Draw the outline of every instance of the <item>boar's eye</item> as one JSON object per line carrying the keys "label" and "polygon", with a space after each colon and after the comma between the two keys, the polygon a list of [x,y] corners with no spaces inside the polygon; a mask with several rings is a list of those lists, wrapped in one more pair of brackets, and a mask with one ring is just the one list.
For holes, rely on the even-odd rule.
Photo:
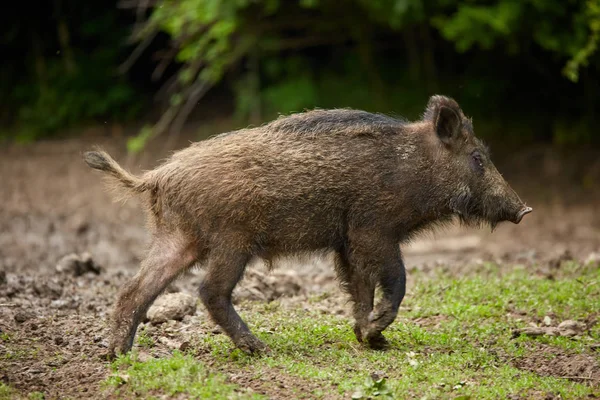
{"label": "boar's eye", "polygon": [[484,166],[482,157],[479,151],[474,151],[471,155],[471,163],[474,169],[478,172],[483,172]]}

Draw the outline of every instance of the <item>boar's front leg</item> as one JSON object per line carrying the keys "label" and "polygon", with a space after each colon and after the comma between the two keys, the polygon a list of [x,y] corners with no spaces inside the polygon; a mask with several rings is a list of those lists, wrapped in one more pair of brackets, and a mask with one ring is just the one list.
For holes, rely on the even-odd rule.
{"label": "boar's front leg", "polygon": [[[355,303],[355,311],[356,325],[354,330],[358,340],[366,343],[373,348],[382,348],[386,346],[387,342],[382,333],[395,319],[401,302],[404,296],[406,283],[404,266],[398,244],[385,235],[379,235],[370,230],[355,230],[349,233],[349,248],[347,254],[349,272],[350,270],[348,287]],[[373,296],[375,283],[379,284],[383,293],[380,303],[373,309]],[[365,295],[370,292],[370,298]]]}
{"label": "boar's front leg", "polygon": [[395,320],[401,303],[405,295],[406,289],[406,277],[405,268],[398,245],[394,243],[395,251],[389,253],[389,257],[383,261],[378,272],[378,278],[379,284],[382,290],[382,298],[368,318],[369,322],[365,333],[366,341],[374,348],[385,346],[387,343],[381,332],[385,329]]}
{"label": "boar's front leg", "polygon": [[200,287],[200,296],[211,317],[226,333],[238,348],[248,353],[253,353],[259,351],[268,350],[265,344],[254,336],[234,308],[231,299],[233,290],[238,282],[242,277],[247,263],[251,256],[242,252],[236,252],[219,245],[219,248],[213,248],[209,257],[208,269]]}
{"label": "boar's front leg", "polygon": [[353,314],[355,321],[354,332],[358,341],[363,343],[363,335],[362,331],[365,330],[368,324],[368,318],[373,309],[374,303],[374,298],[375,282],[372,275],[367,270],[350,262],[349,258],[348,249],[344,249],[336,254],[335,265],[339,280],[340,279],[342,288],[350,295],[353,303]]}

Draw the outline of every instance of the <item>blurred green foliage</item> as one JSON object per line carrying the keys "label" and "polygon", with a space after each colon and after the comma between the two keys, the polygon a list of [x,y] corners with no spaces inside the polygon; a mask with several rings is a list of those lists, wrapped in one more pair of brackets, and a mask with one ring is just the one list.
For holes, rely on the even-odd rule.
{"label": "blurred green foliage", "polygon": [[[564,145],[598,142],[599,60],[597,48],[600,32],[600,0],[441,0],[435,3],[423,0],[205,0],[127,0],[120,4],[133,10],[123,10],[96,0],[85,6],[73,0],[55,0],[51,25],[41,17],[19,30],[43,36],[49,26],[58,34],[50,42],[61,49],[60,16],[68,16],[72,46],[71,67],[67,55],[42,52],[46,70],[41,80],[35,42],[14,42],[33,50],[25,60],[27,73],[15,74],[14,65],[0,65],[1,102],[17,109],[12,119],[36,137],[94,118],[131,118],[141,107],[142,92],[131,84],[131,75],[114,73],[128,53],[135,55],[160,52],[160,61],[138,58],[142,73],[164,83],[169,105],[153,128],[148,126],[128,144],[131,151],[139,151],[149,139],[165,131],[177,132],[208,90],[229,91],[239,124],[257,124],[276,115],[316,107],[352,107],[418,118],[429,95],[439,92],[455,97],[476,120],[479,134],[506,143],[525,143],[543,139]],[[6,43],[14,39],[13,24],[8,21],[9,33],[2,37]],[[130,32],[137,49],[123,47]],[[128,24],[121,23],[126,12],[131,17]],[[91,15],[76,11],[95,9]]]}
{"label": "blurred green foliage", "polygon": [[117,67],[120,60],[127,51],[123,45],[129,33],[128,27],[119,20],[115,2],[107,8],[105,2],[99,0],[81,3],[76,1],[56,0],[42,3],[33,8],[31,4],[13,2],[13,14],[6,12],[0,16],[4,31],[0,31],[0,42],[3,48],[4,61],[0,66],[0,120],[4,126],[4,135],[8,134],[6,127],[12,125],[16,140],[25,141],[50,136],[62,129],[73,127],[83,123],[101,123],[131,119],[140,111],[142,104],[139,95],[126,78],[117,73]]}
{"label": "blurred green foliage", "polygon": [[105,75],[98,65],[109,65],[101,59],[96,61],[92,55],[92,59],[82,59],[78,65],[80,69],[72,74],[65,74],[60,61],[52,61],[48,63],[46,73],[47,83],[26,82],[15,87],[14,98],[20,106],[17,112],[17,116],[20,126],[18,139],[26,141],[49,135],[60,129],[73,126],[78,123],[93,121],[99,122],[108,117],[111,121],[131,118],[139,109],[139,103],[135,104],[132,100],[136,98],[136,93],[124,80],[114,76]]}
{"label": "blurred green foliage", "polygon": [[[158,0],[145,26],[143,37],[161,31],[171,36],[174,59],[182,65],[169,119],[157,126],[167,130],[173,120],[188,118],[185,103],[194,104],[199,100],[192,95],[194,86],[213,85],[228,74],[232,75],[236,114],[240,121],[256,123],[277,115],[314,107],[353,107],[386,112],[400,111],[408,117],[417,118],[428,96],[436,91],[453,95],[484,123],[483,134],[503,141],[526,142],[541,139],[551,140],[562,145],[588,143],[599,139],[594,134],[597,118],[594,106],[598,101],[598,56],[596,50],[600,25],[599,0],[443,0],[435,3],[422,0],[359,0],[342,2],[331,0],[290,1],[270,0]],[[577,85],[583,68],[585,79]]]}

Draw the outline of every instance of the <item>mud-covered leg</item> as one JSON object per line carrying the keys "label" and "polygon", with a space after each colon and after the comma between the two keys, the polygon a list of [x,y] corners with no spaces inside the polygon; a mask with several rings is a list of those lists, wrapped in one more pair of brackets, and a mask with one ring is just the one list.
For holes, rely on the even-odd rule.
{"label": "mud-covered leg", "polygon": [[406,276],[404,264],[400,253],[399,246],[395,245],[396,251],[390,254],[390,256],[381,266],[378,279],[382,292],[382,298],[368,318],[369,322],[365,337],[370,346],[374,348],[379,348],[384,347],[387,343],[381,332],[385,329],[395,320],[401,303],[405,295],[406,289]]}
{"label": "mud-covered leg", "polygon": [[150,305],[163,290],[182,272],[196,262],[197,250],[194,245],[186,243],[177,236],[156,236],[151,248],[138,273],[120,290],[112,318],[111,335],[109,349],[109,357],[125,353],[131,349],[137,328]]}
{"label": "mud-covered leg", "polygon": [[248,353],[267,350],[267,346],[254,336],[234,308],[231,299],[233,290],[242,276],[250,256],[242,253],[234,253],[226,251],[213,251],[209,259],[208,270],[200,287],[200,296],[211,317],[226,333],[238,348]]}
{"label": "mud-covered leg", "polygon": [[375,284],[371,275],[355,268],[355,266],[349,262],[348,258],[344,252],[338,252],[336,256],[336,269],[339,278],[342,284],[343,289],[349,293],[353,302],[353,314],[355,321],[354,332],[359,343],[363,341],[363,332],[366,328],[368,324],[368,318],[373,309]]}

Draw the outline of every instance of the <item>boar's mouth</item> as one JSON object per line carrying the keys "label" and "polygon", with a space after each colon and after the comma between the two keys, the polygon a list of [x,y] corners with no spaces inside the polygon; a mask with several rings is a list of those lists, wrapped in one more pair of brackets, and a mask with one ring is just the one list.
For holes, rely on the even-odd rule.
{"label": "boar's mouth", "polygon": [[515,218],[512,222],[516,224],[519,224],[523,217],[528,214],[532,212],[534,210],[530,207],[524,207],[524,208],[520,210],[517,214]]}
{"label": "boar's mouth", "polygon": [[[498,224],[504,221],[509,221],[516,224],[520,223],[524,216],[532,212],[533,208],[522,205],[516,213],[509,211],[513,207],[503,203],[502,201],[486,199],[477,199],[468,191],[464,191],[452,199],[450,205],[452,210],[459,218],[460,223],[467,226],[478,226],[489,225],[493,232]],[[494,207],[485,207],[489,204],[494,204]]]}

